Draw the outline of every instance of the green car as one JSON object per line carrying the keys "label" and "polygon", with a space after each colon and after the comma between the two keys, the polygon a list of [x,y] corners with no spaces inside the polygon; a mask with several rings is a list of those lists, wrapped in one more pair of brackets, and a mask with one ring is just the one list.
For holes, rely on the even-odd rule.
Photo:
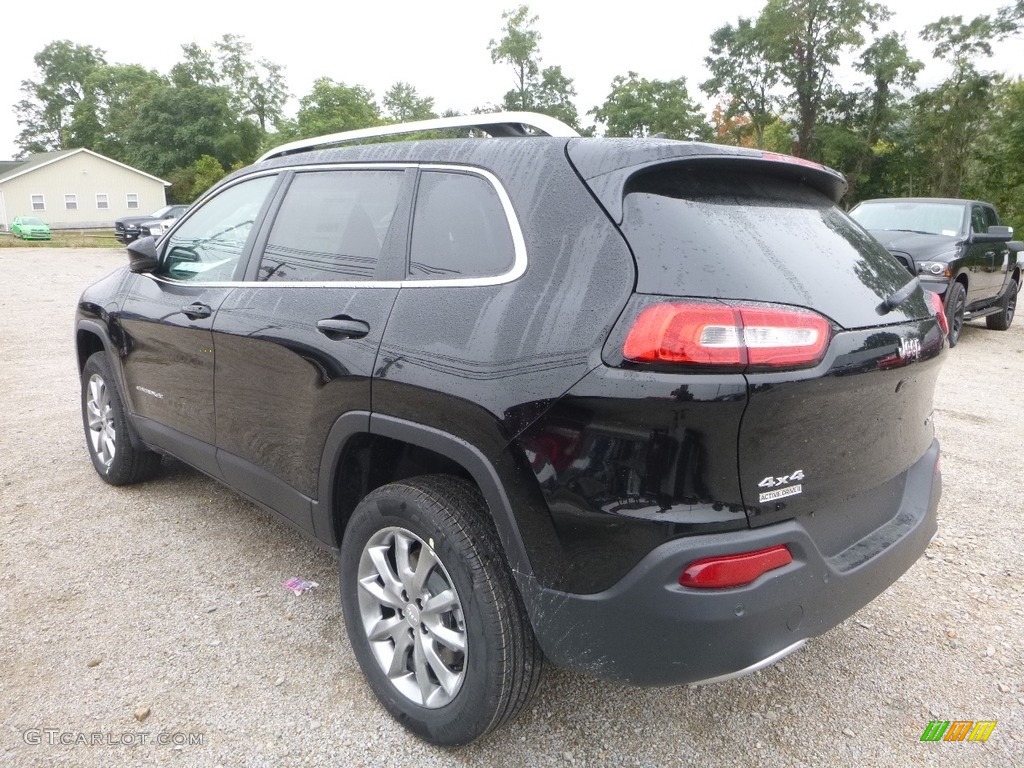
{"label": "green car", "polygon": [[11,231],[14,236],[24,239],[43,239],[47,240],[51,239],[51,231],[48,225],[40,219],[36,217],[26,216],[21,216],[14,219],[11,226]]}

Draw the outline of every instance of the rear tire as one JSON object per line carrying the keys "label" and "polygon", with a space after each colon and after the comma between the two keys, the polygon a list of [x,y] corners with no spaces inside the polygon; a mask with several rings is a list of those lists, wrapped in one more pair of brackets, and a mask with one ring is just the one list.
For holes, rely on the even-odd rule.
{"label": "rear tire", "polygon": [[958,343],[963,329],[966,306],[966,291],[961,282],[954,282],[947,293],[945,304],[949,328],[948,338],[950,347],[954,347]]}
{"label": "rear tire", "polygon": [[464,480],[444,474],[399,481],[376,489],[359,504],[348,523],[341,548],[341,597],[347,632],[358,661],[375,694],[391,715],[416,736],[440,746],[464,745],[510,722],[526,707],[538,686],[543,660],[485,504],[476,487]]}
{"label": "rear tire", "polygon": [[986,317],[986,324],[989,329],[1004,331],[1008,329],[1012,322],[1015,311],[1015,307],[1019,288],[1017,282],[1011,279],[1001,302],[1001,308],[1000,312]]}
{"label": "rear tire", "polygon": [[133,444],[128,428],[122,402],[105,352],[97,352],[89,357],[83,369],[82,378],[82,412],[87,446],[94,468],[103,480],[112,485],[125,485],[137,483],[150,478],[158,468],[161,456],[141,446]]}

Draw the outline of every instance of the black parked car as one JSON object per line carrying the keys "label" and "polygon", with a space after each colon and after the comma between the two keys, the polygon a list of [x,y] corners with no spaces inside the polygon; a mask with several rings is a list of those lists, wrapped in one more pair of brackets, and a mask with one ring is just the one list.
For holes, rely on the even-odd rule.
{"label": "black parked car", "polygon": [[[83,292],[76,323],[85,434],[95,470],[110,484],[134,483],[153,475],[162,454],[173,454],[266,507],[339,556],[343,613],[354,652],[379,699],[405,727],[436,744],[465,744],[516,717],[537,687],[543,659],[614,681],[654,686],[716,681],[761,669],[836,625],[880,593],[915,562],[934,535],[940,491],[939,450],[932,428],[932,394],[944,350],[944,315],[898,263],[834,204],[846,189],[842,176],[824,167],[760,151],[664,140],[583,139],[550,117],[480,115],[360,131],[286,145],[226,179],[156,244],[149,238],[129,246],[130,263]],[[486,131],[496,138],[397,142],[324,149],[368,136],[460,126]]]}
{"label": "black parked car", "polygon": [[1012,323],[1021,280],[1020,252],[1024,250],[1024,243],[1012,241],[1013,229],[1002,225],[994,206],[980,201],[939,198],[889,198],[862,201],[849,214],[867,229],[913,274],[918,274],[925,288],[943,297],[948,321],[950,346],[957,345],[965,321],[985,317],[988,329],[1007,330]]}
{"label": "black parked car", "polygon": [[142,236],[140,228],[143,224],[149,227],[154,226],[156,221],[172,223],[185,213],[189,206],[185,205],[167,205],[148,215],[123,217],[115,221],[115,238],[120,242],[127,244]]}

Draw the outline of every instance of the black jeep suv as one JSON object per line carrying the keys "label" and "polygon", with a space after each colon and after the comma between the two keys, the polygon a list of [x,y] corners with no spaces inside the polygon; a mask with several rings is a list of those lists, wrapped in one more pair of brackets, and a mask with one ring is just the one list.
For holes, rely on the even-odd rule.
{"label": "black jeep suv", "polygon": [[[761,669],[852,615],[911,567],[935,533],[940,489],[939,452],[932,426],[932,393],[945,346],[944,316],[897,260],[834,204],[846,187],[840,174],[815,164],[758,151],[665,140],[583,139],[552,119],[515,113],[454,118],[344,134],[287,145],[222,181],[159,241],[143,239],[129,247],[130,264],[85,290],[78,307],[76,333],[85,432],[93,465],[106,482],[125,485],[151,476],[163,453],[176,456],[274,512],[339,556],[344,621],[362,669],[383,705],[409,730],[437,744],[463,744],[498,727],[524,709],[538,683],[543,659],[611,680],[651,686],[714,681]],[[456,126],[474,126],[492,137],[381,143],[322,149],[369,136]]]}

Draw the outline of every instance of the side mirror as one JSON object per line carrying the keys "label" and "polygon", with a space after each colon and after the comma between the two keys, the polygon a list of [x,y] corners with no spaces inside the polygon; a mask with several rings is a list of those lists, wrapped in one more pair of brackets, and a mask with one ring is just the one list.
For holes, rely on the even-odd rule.
{"label": "side mirror", "polygon": [[986,233],[974,233],[972,240],[975,242],[1005,242],[1013,239],[1013,231],[1012,227],[1006,226],[990,226]]}
{"label": "side mirror", "polygon": [[153,236],[142,237],[131,242],[126,248],[129,258],[129,270],[135,273],[144,273],[153,271],[159,265],[159,257]]}

